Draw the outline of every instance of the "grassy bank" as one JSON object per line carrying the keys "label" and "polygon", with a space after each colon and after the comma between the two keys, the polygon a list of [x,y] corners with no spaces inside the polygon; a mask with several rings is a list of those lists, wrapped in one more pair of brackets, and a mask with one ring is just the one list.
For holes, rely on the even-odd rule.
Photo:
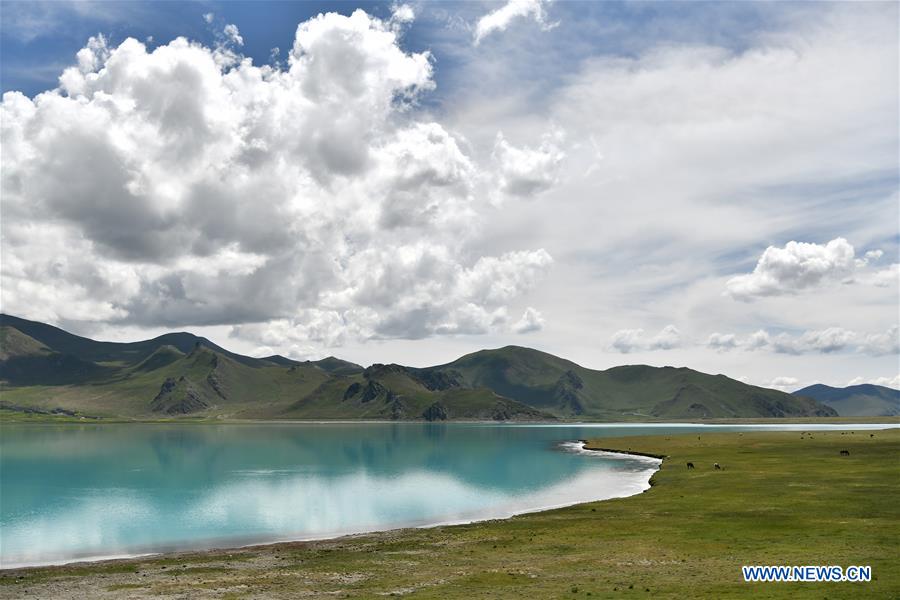
{"label": "grassy bank", "polygon": [[[900,523],[900,430],[869,432],[763,432],[617,438],[590,441],[588,445],[668,456],[648,492],[629,498],[587,504],[503,520],[460,526],[387,532],[312,543],[295,543],[84,565],[4,571],[0,577],[2,597],[141,598],[164,596],[232,598],[293,597],[365,598],[394,595],[416,598],[600,598],[699,597],[883,598],[900,596],[900,565],[896,559]],[[742,564],[835,565],[871,565],[875,580],[869,583],[793,584],[743,584],[739,570]],[[687,460],[697,465],[693,471],[685,468]],[[716,461],[725,469],[712,470]]]}

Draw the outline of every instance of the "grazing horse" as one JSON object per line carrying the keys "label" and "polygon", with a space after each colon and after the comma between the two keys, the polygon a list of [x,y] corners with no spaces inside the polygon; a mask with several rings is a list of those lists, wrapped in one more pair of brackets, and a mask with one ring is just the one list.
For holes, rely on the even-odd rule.
{"label": "grazing horse", "polygon": [[721,465],[720,467],[719,463],[714,463],[714,469],[717,470],[721,470]]}
{"label": "grazing horse", "polygon": [[841,456],[849,456],[850,454],[848,450],[841,450],[840,453]]}
{"label": "grazing horse", "polygon": [[694,464],[691,462],[687,462],[687,469],[694,469]]}

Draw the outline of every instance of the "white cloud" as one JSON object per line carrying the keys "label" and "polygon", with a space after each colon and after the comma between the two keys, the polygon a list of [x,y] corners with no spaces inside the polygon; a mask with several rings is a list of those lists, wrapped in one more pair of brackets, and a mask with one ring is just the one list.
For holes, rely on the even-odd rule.
{"label": "white cloud", "polygon": [[862,259],[856,259],[854,247],[843,238],[837,238],[824,245],[792,241],[787,243],[784,248],[770,246],[764,251],[752,273],[731,278],[726,285],[726,293],[738,300],[751,300],[758,297],[794,294],[800,291],[817,287],[825,283],[842,281],[850,279],[858,269],[865,267],[872,256],[879,257],[880,253],[869,253]]}
{"label": "white cloud", "polygon": [[223,32],[226,38],[229,42],[238,46],[242,46],[244,42],[242,37],[237,26],[233,24],[226,24],[224,28]]}
{"label": "white cloud", "polygon": [[880,269],[873,273],[866,281],[877,287],[887,287],[896,286],[900,281],[900,263],[895,263],[883,269]]}
{"label": "white cloud", "polygon": [[517,333],[523,334],[532,332],[539,331],[543,328],[545,321],[543,317],[539,311],[529,306],[525,311],[521,319],[513,326],[513,330]]}
{"label": "white cloud", "polygon": [[749,350],[768,350],[776,353],[797,355],[806,354],[828,354],[846,351],[853,351],[874,356],[900,354],[900,335],[896,324],[883,333],[874,333],[864,334],[839,327],[831,327],[819,330],[808,330],[799,335],[784,333],[772,336],[764,330],[759,330],[744,338],[739,338],[734,334],[713,333],[708,338],[706,346],[720,352],[736,349]]}
{"label": "white cloud", "polygon": [[[851,332],[871,332],[897,321],[897,276],[884,273],[885,289],[874,285],[874,275],[896,261],[898,196],[884,174],[896,172],[898,119],[897,6],[806,5],[801,11],[765,9],[758,14],[778,18],[757,29],[737,25],[741,38],[721,36],[722,28],[687,28],[661,10],[653,32],[640,25],[618,35],[619,19],[584,17],[576,4],[556,3],[551,17],[564,19],[565,35],[524,35],[535,27],[522,18],[495,41],[517,41],[505,54],[484,52],[495,40],[487,37],[479,49],[467,49],[471,64],[451,98],[455,112],[454,128],[489,152],[498,128],[512,145],[530,144],[552,124],[566,131],[565,153],[555,185],[491,223],[497,240],[535,238],[557,259],[547,290],[538,289],[544,312],[564,301],[566,311],[553,310],[553,325],[541,337],[589,364],[604,365],[618,360],[579,340],[586,322],[608,335],[628,323],[676,323],[683,333],[696,332],[699,344],[683,344],[678,360],[707,372],[744,373],[757,383],[772,378],[789,360],[793,375],[814,382],[822,371],[848,378],[886,368],[891,358],[874,358],[856,351],[857,344],[827,353],[811,350],[788,358],[772,349],[772,339],[787,330],[791,338],[837,325]],[[783,250],[787,241],[826,243],[840,236],[855,247],[850,277],[824,280],[797,293],[768,296],[750,306],[722,294],[730,277],[750,272],[768,244]],[[702,344],[711,332],[737,336],[741,343],[760,327],[769,330],[755,342],[761,351],[714,351]],[[598,28],[604,31],[605,49],[624,38],[628,51],[600,51],[588,57],[575,50],[577,43],[594,49]],[[645,327],[644,341],[657,330]]]}
{"label": "white cloud", "polygon": [[392,5],[392,9],[391,22],[398,24],[408,24],[415,20],[415,10],[408,4]]}
{"label": "white cloud", "polygon": [[814,353],[830,353],[846,349],[852,344],[857,337],[857,333],[838,327],[833,327],[822,330],[807,331],[795,338],[785,334],[781,334],[771,339],[770,343],[776,352],[791,354]]}
{"label": "white cloud", "polygon": [[493,158],[498,163],[499,187],[505,194],[521,197],[531,197],[552,187],[558,180],[560,165],[566,155],[559,145],[565,135],[560,131],[555,131],[542,136],[540,147],[534,148],[527,146],[517,147],[510,145],[501,132],[497,134],[493,151]]}
{"label": "white cloud", "polygon": [[751,350],[763,348],[770,344],[771,340],[769,334],[764,330],[757,330],[757,331],[749,335],[744,342],[744,347]]}
{"label": "white cloud", "polygon": [[642,337],[645,330],[642,329],[624,329],[615,332],[610,339],[610,347],[613,349],[622,353],[628,353],[643,348],[643,343]]}
{"label": "white cloud", "polygon": [[800,381],[798,378],[786,376],[778,376],[764,384],[764,387],[772,388],[788,392],[794,391],[800,387],[799,385]]}
{"label": "white cloud", "polygon": [[681,332],[672,324],[665,326],[659,333],[648,339],[644,338],[644,329],[625,329],[615,332],[610,339],[610,348],[621,353],[628,353],[638,351],[668,350],[681,347]]}
{"label": "white cloud", "polygon": [[666,350],[676,348],[681,345],[681,335],[679,330],[673,325],[667,325],[655,336],[650,340],[649,347],[652,350]]}
{"label": "white cloud", "polygon": [[89,38],[87,45],[76,54],[77,57],[79,70],[83,73],[88,73],[97,70],[109,57],[109,50],[105,36],[99,34]]}
{"label": "white cloud", "polygon": [[[14,92],[4,94],[2,108],[2,287],[4,311],[52,322],[99,321],[146,326],[235,325],[234,334],[263,347],[284,348],[298,356],[313,353],[313,346],[331,346],[373,338],[416,338],[445,334],[510,330],[507,305],[532,290],[553,262],[544,249],[481,253],[482,221],[494,209],[479,183],[496,178],[491,164],[477,165],[444,126],[410,111],[422,94],[434,88],[430,54],[404,52],[394,26],[358,10],[348,17],[330,13],[299,24],[287,66],[258,66],[223,46],[211,49],[181,38],[151,50],[130,37],[114,48],[101,37],[92,38],[60,80],[60,88],[29,98]],[[224,31],[231,46],[243,43],[236,27]]]}
{"label": "white cloud", "polygon": [[210,12],[208,12],[203,15],[203,19],[207,24],[211,24],[214,19],[214,13]]}
{"label": "white cloud", "polygon": [[554,24],[548,24],[546,20],[545,5],[545,0],[508,0],[505,5],[481,17],[475,27],[474,42],[477,46],[484,38],[494,32],[501,32],[507,29],[511,22],[520,17],[531,18],[545,29],[553,28]]}
{"label": "white cloud", "polygon": [[707,341],[707,346],[712,349],[719,351],[727,351],[736,348],[738,345],[737,337],[733,334],[725,334],[714,332],[709,337]]}
{"label": "white cloud", "polygon": [[900,354],[900,327],[894,325],[883,333],[873,333],[865,335],[859,347],[859,351],[873,355],[889,355]]}

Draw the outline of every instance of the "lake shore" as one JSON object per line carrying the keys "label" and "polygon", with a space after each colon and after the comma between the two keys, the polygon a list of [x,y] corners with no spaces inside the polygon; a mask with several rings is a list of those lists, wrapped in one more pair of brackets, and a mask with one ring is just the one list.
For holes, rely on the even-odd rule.
{"label": "lake shore", "polygon": [[[900,431],[818,432],[811,438],[793,432],[714,433],[590,439],[588,447],[667,455],[647,492],[626,498],[588,503],[500,520],[423,529],[405,529],[310,542],[296,542],[64,566],[4,571],[0,577],[2,597],[117,598],[186,597],[212,598],[413,596],[419,598],[523,597],[614,597],[623,596],[684,597],[735,595],[820,598],[837,594],[860,598],[897,596],[900,591],[900,569],[893,558],[900,531],[900,510],[894,500],[900,492]],[[872,565],[874,581],[864,584],[745,584],[740,577],[741,564],[807,564]],[[695,462],[696,470],[686,470],[686,461]],[[725,468],[719,472],[711,467],[716,461]]]}
{"label": "lake shore", "polygon": [[[150,424],[154,423],[167,424],[286,424],[297,423],[301,424],[408,423],[420,424],[428,422],[420,419],[415,420],[319,419],[256,419],[213,417],[189,417],[144,419],[88,415],[75,416],[62,413],[55,414],[47,412],[25,412],[0,406],[0,424],[8,423],[111,424]],[[473,419],[451,419],[433,422],[438,425],[456,423],[470,424],[475,423],[521,425],[604,425],[648,423],[656,424],[732,425],[737,424],[779,425],[784,423],[807,424],[900,424],[900,416],[775,417],[765,418],[660,419],[647,416],[635,416],[631,419],[617,416],[615,420],[575,420],[559,419],[550,421],[530,420],[519,420],[497,421]]]}

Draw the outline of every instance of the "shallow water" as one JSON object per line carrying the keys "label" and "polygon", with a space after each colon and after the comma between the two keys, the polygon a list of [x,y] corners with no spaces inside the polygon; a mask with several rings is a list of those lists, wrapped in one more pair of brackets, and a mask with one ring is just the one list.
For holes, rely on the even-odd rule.
{"label": "shallow water", "polygon": [[[554,506],[634,494],[644,490],[659,461],[644,458],[581,452],[573,442],[581,438],[692,431],[773,429],[769,426],[628,425],[525,425],[389,423],[290,423],[282,424],[205,424],[3,425],[0,434],[0,566],[7,567],[188,548],[206,548],[281,540],[320,538],[349,533],[500,517]],[[879,426],[777,425],[776,429],[874,428]]]}

